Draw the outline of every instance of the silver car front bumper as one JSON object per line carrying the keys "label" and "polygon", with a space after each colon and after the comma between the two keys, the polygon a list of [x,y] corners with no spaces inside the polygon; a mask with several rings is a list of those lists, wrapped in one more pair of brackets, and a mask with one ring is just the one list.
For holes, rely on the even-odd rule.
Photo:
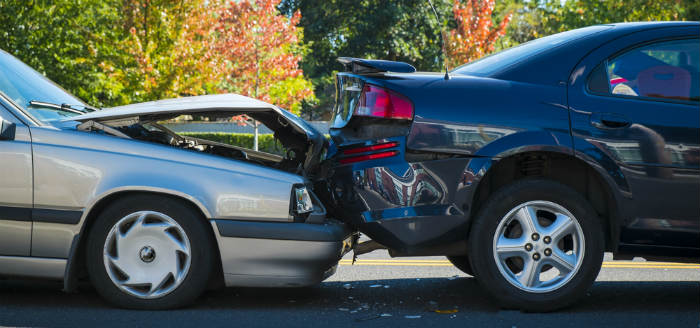
{"label": "silver car front bumper", "polygon": [[234,220],[212,220],[217,235],[217,241],[221,255],[222,267],[226,286],[267,287],[293,287],[315,285],[333,274],[341,257],[351,249],[355,240],[355,234],[339,221],[326,219],[322,224],[299,223],[258,222]]}

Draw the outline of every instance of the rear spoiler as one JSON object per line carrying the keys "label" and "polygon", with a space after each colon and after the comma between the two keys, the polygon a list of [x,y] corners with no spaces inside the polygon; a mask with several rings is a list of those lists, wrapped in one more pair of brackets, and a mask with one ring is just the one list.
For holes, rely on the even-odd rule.
{"label": "rear spoiler", "polygon": [[358,74],[368,73],[389,72],[408,73],[412,73],[416,71],[415,67],[407,63],[403,62],[355,58],[351,57],[339,57],[337,60],[343,65],[346,71]]}

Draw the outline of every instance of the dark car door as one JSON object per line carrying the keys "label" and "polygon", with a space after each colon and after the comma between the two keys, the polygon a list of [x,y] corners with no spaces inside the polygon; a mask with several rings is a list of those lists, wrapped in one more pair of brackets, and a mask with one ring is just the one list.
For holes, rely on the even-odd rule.
{"label": "dark car door", "polygon": [[673,246],[680,251],[699,247],[700,239],[700,107],[698,102],[700,95],[700,45],[698,27],[681,28],[659,28],[625,36],[602,46],[585,57],[574,71],[569,88],[569,103],[572,121],[572,131],[577,152],[604,154],[613,159],[627,185],[621,188],[622,199],[620,211],[622,215],[620,245]]}

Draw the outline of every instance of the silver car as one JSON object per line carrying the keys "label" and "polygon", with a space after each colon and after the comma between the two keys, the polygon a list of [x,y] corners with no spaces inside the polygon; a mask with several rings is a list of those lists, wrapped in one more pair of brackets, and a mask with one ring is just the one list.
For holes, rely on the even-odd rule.
{"label": "silver car", "polygon": [[[268,103],[233,94],[179,98],[98,110],[88,106],[6,52],[0,53],[0,275],[64,280],[65,291],[74,290],[78,279],[88,278],[103,297],[117,306],[144,309],[161,309],[183,306],[195,300],[208,286],[300,286],[316,284],[334,273],[339,259],[351,248],[356,237],[344,224],[326,217],[325,209],[311,189],[314,182],[323,178],[320,165],[328,145],[325,137],[296,116]],[[156,123],[185,114],[213,119],[246,114],[270,128],[287,153],[281,156],[179,135]]]}

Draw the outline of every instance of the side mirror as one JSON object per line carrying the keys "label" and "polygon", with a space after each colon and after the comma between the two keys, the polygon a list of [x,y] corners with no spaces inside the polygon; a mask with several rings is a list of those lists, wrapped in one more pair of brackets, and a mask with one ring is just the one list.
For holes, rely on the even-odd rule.
{"label": "side mirror", "polygon": [[14,140],[15,138],[16,124],[5,120],[1,118],[0,119],[0,140]]}

